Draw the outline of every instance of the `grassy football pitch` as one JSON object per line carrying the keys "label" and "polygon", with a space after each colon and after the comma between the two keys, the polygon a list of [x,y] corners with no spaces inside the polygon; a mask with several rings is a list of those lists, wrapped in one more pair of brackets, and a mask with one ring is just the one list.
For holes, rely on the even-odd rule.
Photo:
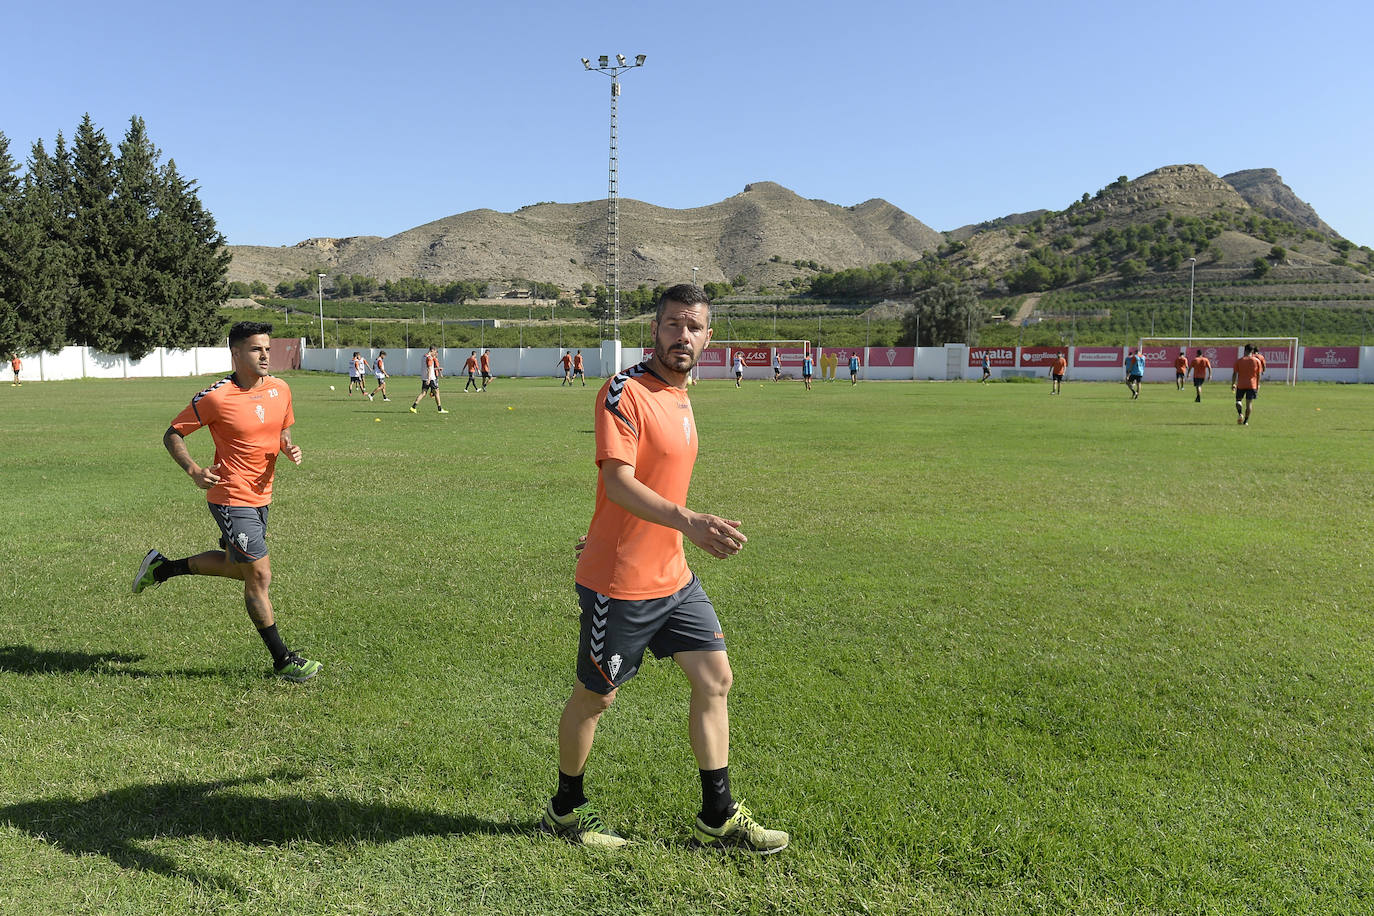
{"label": "grassy football pitch", "polygon": [[[209,379],[58,382],[0,389],[6,540],[0,594],[0,911],[6,914],[871,913],[1333,913],[1374,911],[1374,642],[1370,452],[1374,391],[1354,386],[1264,387],[1249,428],[1238,427],[1224,385],[1209,384],[1202,406],[1169,385],[1149,385],[1134,403],[1122,385],[994,383],[747,384],[705,383],[692,392],[701,445],[690,505],[744,521],[748,546],[727,562],[687,549],[724,622],[737,681],[731,696],[733,787],[764,823],[791,831],[792,847],[769,858],[720,857],[687,845],[700,791],[686,736],[687,684],[673,664],[648,662],[604,719],[587,773],[588,792],[635,846],[612,856],[570,847],[533,829],[555,781],[557,717],[572,681],[577,629],[572,547],[593,507],[592,388],[501,379],[483,396],[445,385],[446,416],[407,413],[415,380],[397,379],[389,405],[346,398],[339,377],[290,374],[304,465],[279,467],[271,521],[274,602],[286,641],[327,666],[310,685],[276,683],[232,581],[182,577],[134,598],[129,582],[149,546],[178,558],[213,546],[215,530],[201,494],[168,458],[159,440],[170,419]],[[199,461],[211,460],[205,431],[187,439]]]}

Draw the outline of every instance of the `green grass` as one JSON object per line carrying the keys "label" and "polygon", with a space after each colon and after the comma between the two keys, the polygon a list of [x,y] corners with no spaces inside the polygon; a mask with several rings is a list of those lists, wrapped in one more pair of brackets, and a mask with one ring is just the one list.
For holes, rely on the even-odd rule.
{"label": "green grass", "polygon": [[[231,581],[182,578],[135,598],[128,583],[148,546],[179,557],[211,546],[214,529],[200,494],[162,452],[161,431],[205,380],[70,381],[1,389],[7,543],[0,589],[0,911],[6,914],[317,913],[1353,913],[1374,910],[1374,697],[1368,475],[1372,393],[1356,386],[1265,387],[1250,428],[1239,428],[1220,384],[1202,405],[1162,384],[1130,402],[1122,385],[1070,383],[1058,399],[1043,385],[945,383],[702,385],[692,392],[701,445],[691,504],[744,521],[750,544],[728,562],[687,549],[726,626],[734,669],[732,782],[763,822],[792,831],[793,847],[767,859],[720,858],[686,846],[699,789],[685,734],[686,682],[670,663],[647,664],[604,719],[586,780],[613,825],[637,841],[624,855],[587,854],[532,830],[554,782],[556,719],[572,680],[577,624],[571,546],[590,516],[594,485],[591,409],[595,390],[502,379],[482,397],[445,389],[450,415],[408,414],[408,383],[385,405],[346,399],[324,376],[291,375],[304,465],[281,468],[272,515],[273,594],[286,640],[327,664],[314,684],[275,683]],[[208,461],[209,435],[187,440]]]}

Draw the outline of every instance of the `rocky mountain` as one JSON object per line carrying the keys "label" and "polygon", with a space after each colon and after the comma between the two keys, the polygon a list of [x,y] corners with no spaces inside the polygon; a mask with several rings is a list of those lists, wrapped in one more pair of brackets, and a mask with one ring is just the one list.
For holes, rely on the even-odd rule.
{"label": "rocky mountain", "polygon": [[[918,257],[942,243],[942,235],[886,201],[873,199],[849,208],[804,198],[774,182],[758,182],[722,202],[699,208],[673,210],[630,199],[620,200],[621,287],[689,279],[695,266],[698,282],[723,281],[744,273],[753,282],[767,282],[773,273],[796,274],[789,263],[783,272],[773,258],[808,261],[833,269]],[[565,288],[604,281],[606,241],[606,204],[602,200],[574,204],[540,203],[507,214],[483,208],[447,217],[386,238],[311,239],[290,247],[228,246],[233,256],[229,280],[279,282],[312,270],[363,274],[383,280],[412,276],[434,280],[524,278],[556,283]]]}
{"label": "rocky mountain", "polygon": [[1333,238],[1340,238],[1339,234],[1322,220],[1311,206],[1299,199],[1273,168],[1262,168],[1238,171],[1226,175],[1222,178],[1235,189],[1248,204],[1270,218],[1282,219],[1316,231]]}

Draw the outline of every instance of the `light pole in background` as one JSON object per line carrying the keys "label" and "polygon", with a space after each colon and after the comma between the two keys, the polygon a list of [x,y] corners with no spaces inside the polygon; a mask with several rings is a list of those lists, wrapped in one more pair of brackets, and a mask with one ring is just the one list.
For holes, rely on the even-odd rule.
{"label": "light pole in background", "polygon": [[619,76],[621,71],[643,66],[647,55],[637,54],[633,64],[628,63],[623,54],[617,54],[616,63],[612,64],[608,55],[599,56],[598,65],[594,68],[589,58],[581,58],[585,70],[606,73],[611,77],[611,109],[608,188],[607,262],[607,281],[610,289],[615,341],[620,339],[620,309],[618,255],[619,230],[618,223],[618,132],[617,109],[620,92]]}
{"label": "light pole in background", "polygon": [[317,289],[319,297],[320,338],[321,336],[320,345],[323,350],[325,345],[323,317],[322,282],[326,275],[323,273],[317,273]]}
{"label": "light pole in background", "polygon": [[698,267],[692,267],[692,283],[695,287],[697,280],[697,274],[700,268]]}
{"label": "light pole in background", "polygon": [[1194,302],[1194,283],[1195,277],[1196,257],[1189,258],[1190,264],[1190,285],[1189,308],[1188,331],[1188,339],[1189,347],[1191,347],[1192,341],[1193,310]]}

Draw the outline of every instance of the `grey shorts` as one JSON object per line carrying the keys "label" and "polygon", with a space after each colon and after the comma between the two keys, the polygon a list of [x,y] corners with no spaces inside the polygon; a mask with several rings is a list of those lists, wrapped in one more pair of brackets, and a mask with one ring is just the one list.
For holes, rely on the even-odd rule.
{"label": "grey shorts", "polygon": [[208,507],[221,532],[220,547],[226,551],[234,562],[251,562],[267,557],[268,551],[265,540],[269,507],[232,507],[209,503]]}
{"label": "grey shorts", "polygon": [[713,605],[694,575],[690,582],[676,593],[664,598],[644,600],[624,600],[611,598],[578,584],[576,588],[581,609],[581,626],[577,672],[578,681],[589,690],[604,695],[631,679],[638,672],[646,647],[660,660],[682,651],[724,651],[726,647],[722,630]]}

